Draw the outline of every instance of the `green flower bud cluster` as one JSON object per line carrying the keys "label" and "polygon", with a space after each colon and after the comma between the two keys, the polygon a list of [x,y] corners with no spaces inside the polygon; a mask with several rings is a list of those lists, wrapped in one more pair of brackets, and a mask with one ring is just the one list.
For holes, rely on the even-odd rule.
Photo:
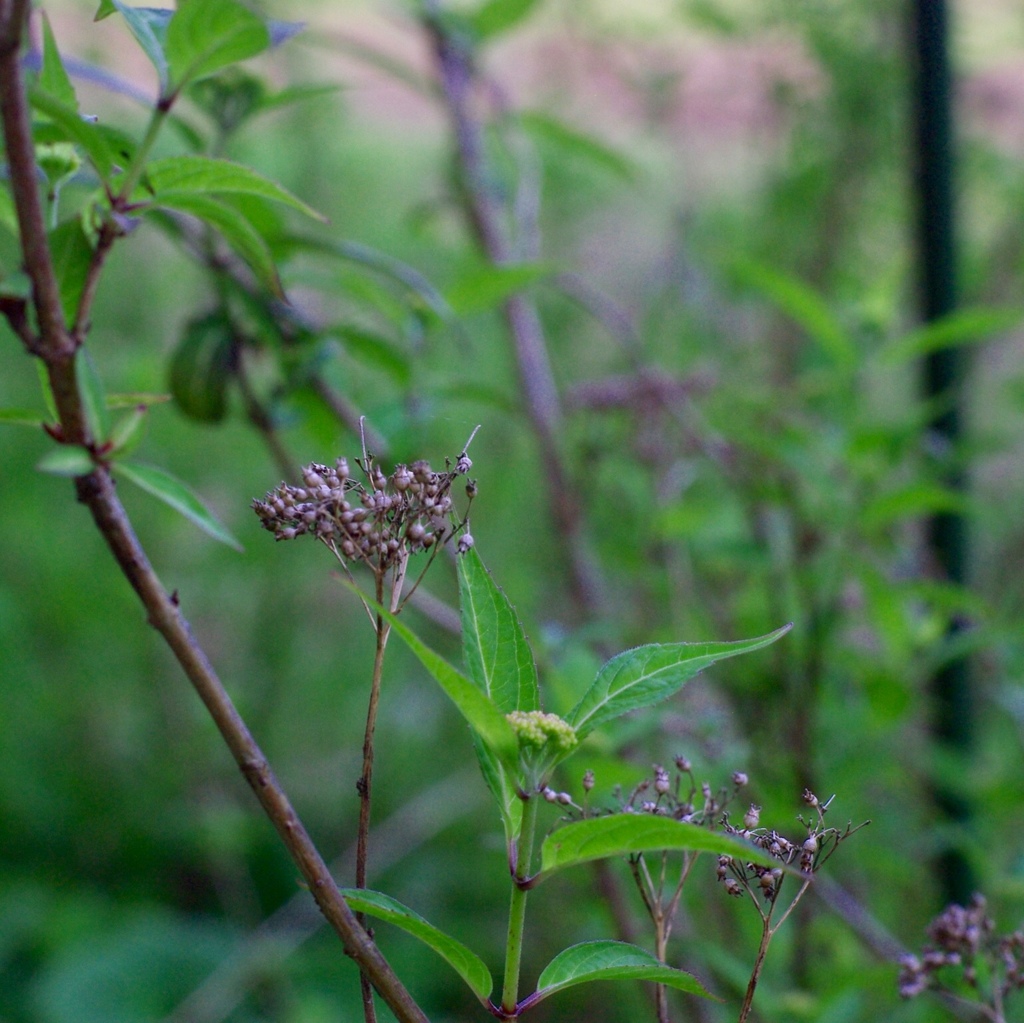
{"label": "green flower bud cluster", "polygon": [[542,748],[550,743],[558,749],[565,750],[573,748],[578,742],[575,730],[566,722],[556,715],[543,712],[539,711],[516,711],[509,713],[506,717],[517,737],[521,748]]}

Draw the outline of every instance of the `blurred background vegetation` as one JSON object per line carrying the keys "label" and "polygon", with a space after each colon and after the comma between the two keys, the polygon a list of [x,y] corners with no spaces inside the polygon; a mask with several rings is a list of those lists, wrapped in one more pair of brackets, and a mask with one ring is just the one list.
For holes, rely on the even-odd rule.
{"label": "blurred background vegetation", "polygon": [[[361,612],[314,543],[274,545],[248,507],[293,465],[359,453],[359,438],[330,411],[325,394],[366,416],[384,462],[457,456],[475,424],[473,532],[481,555],[522,615],[540,658],[548,710],[567,710],[605,655],[642,642],[745,638],[794,620],[793,634],[766,652],[717,666],[657,712],[629,720],[572,764],[596,770],[598,802],[682,753],[716,786],[745,769],[764,824],[792,832],[803,785],[834,799],[835,824],[873,820],[830,864],[829,875],[895,940],[916,949],[942,898],[931,864],[943,848],[961,849],[1004,926],[1015,927],[1024,902],[1022,728],[1024,721],[1023,377],[1016,321],[1024,259],[1024,22],[1014,2],[977,1],[955,7],[962,298],[974,316],[955,335],[971,345],[967,443],[951,454],[929,445],[916,357],[935,336],[916,333],[907,12],[885,0],[699,0],[503,3],[489,22],[464,2],[445,27],[474,51],[489,194],[526,224],[516,270],[495,270],[476,243],[428,38],[414,4],[277,2],[267,12],[307,27],[272,53],[193,97],[161,144],[168,154],[196,146],[253,164],[329,217],[322,229],[264,209],[292,312],[234,290],[183,245],[180,226],[145,227],[115,249],[97,301],[90,345],[108,391],[168,393],[170,365],[186,377],[175,402],[152,406],[140,457],[190,483],[244,544],[242,554],[217,544],[149,497],[120,488],[142,538],[328,859],[345,854],[355,833],[359,755],[373,642]],[[359,1018],[357,977],[337,942],[296,904],[297,875],[177,667],[158,641],[66,480],[34,471],[51,442],[41,433],[5,426],[0,454],[0,1022],[205,1021],[312,1023]],[[507,883],[500,829],[457,715],[401,648],[392,647],[380,714],[372,881],[499,964]],[[894,965],[821,899],[777,939],[755,1007],[763,1020],[924,1021],[948,1016],[936,1003],[898,1001]],[[676,1003],[676,1019],[730,1020],[757,951],[754,915],[715,888],[711,862],[693,882],[669,960],[704,977],[726,1004]],[[578,870],[548,885],[531,903],[526,972],[532,977],[564,945],[643,925],[624,863],[600,876]],[[524,397],[501,304],[518,287],[540,313],[562,409],[555,437],[568,491],[551,495],[552,463]],[[948,623],[966,617],[978,711],[977,746],[968,761],[938,754],[929,740],[928,676],[949,657]],[[115,17],[93,26],[93,4],[46,2],[61,51],[153,94],[149,70]],[[923,517],[961,504],[941,483],[947,458],[969,468],[970,588],[936,579],[922,550]],[[481,1015],[430,952],[380,927],[382,946],[437,1023]],[[539,1006],[538,1019],[634,1020],[651,1011],[640,985],[598,986]],[[35,369],[6,325],[0,329],[0,406],[41,407]],[[146,110],[107,82],[75,79],[84,107],[137,132]],[[234,125],[229,103],[302,84],[309,92]],[[941,782],[970,804],[971,827],[953,830],[936,815],[930,793]],[[221,394],[189,359],[227,340],[234,360]],[[416,628],[455,658],[457,639],[413,609]],[[453,604],[454,571],[439,560],[425,587]],[[578,533],[571,545],[556,524],[558,500],[570,499]],[[581,586],[573,549],[590,558],[592,588]],[[89,194],[86,179],[66,186],[69,204]]]}

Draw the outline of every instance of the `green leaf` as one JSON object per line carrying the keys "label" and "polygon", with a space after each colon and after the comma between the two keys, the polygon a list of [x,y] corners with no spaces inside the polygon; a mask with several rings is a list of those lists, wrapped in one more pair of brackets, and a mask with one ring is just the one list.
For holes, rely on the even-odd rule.
{"label": "green leaf", "polygon": [[858,356],[856,345],[819,293],[799,279],[761,263],[744,260],[735,264],[734,270],[741,283],[753,289],[802,327],[806,333],[839,368],[849,370],[857,366]]}
{"label": "green leaf", "polygon": [[165,503],[188,519],[213,538],[239,551],[244,549],[227,529],[200,501],[184,483],[160,469],[134,462],[118,461],[112,465],[114,472]]}
{"label": "green leaf", "polygon": [[57,408],[47,368],[45,363],[40,359],[36,359],[35,363],[41,391],[44,403],[50,417],[53,422],[58,422],[60,417]]}
{"label": "green leaf", "polygon": [[515,773],[518,769],[518,740],[504,715],[490,698],[483,693],[474,683],[427,646],[393,614],[374,601],[359,592],[354,586],[349,586],[368,604],[380,613],[409,647],[454,703],[468,723],[500,760]]}
{"label": "green leaf", "polygon": [[95,464],[89,454],[82,448],[62,445],[44,456],[36,466],[37,470],[43,472],[54,475],[72,477],[88,475],[96,468]]}
{"label": "green leaf", "polygon": [[93,258],[93,247],[83,227],[80,217],[76,216],[61,223],[49,233],[49,241],[55,273],[59,283],[61,302],[66,322],[70,324],[74,321]]}
{"label": "green leaf", "polygon": [[0,408],[0,425],[15,425],[28,426],[39,429],[45,420],[44,415],[35,410],[16,407]]}
{"label": "green leaf", "polygon": [[720,660],[759,649],[773,643],[791,629],[790,624],[764,636],[734,642],[649,645],[628,650],[609,660],[600,670],[594,682],[567,718],[581,739],[595,728],[632,710],[652,705],[675,693],[689,680],[705,668]]}
{"label": "green leaf", "polygon": [[473,733],[474,748],[485,783],[497,802],[507,843],[511,842],[519,835],[522,816],[522,801],[519,797],[515,774],[511,773],[482,740],[478,734]]}
{"label": "green leaf", "polygon": [[64,66],[54,37],[49,19],[44,12],[43,19],[43,30],[44,40],[42,64],[39,77],[40,88],[51,94],[59,101],[76,112],[78,111],[78,103],[74,89]]}
{"label": "green leaf", "polygon": [[910,518],[916,518],[943,512],[962,513],[968,509],[969,503],[965,495],[950,488],[931,484],[915,483],[875,498],[867,503],[857,517],[862,527],[869,530],[884,528],[896,522]]}
{"label": "green leaf", "polygon": [[226,160],[194,155],[186,155],[155,160],[147,165],[145,180],[158,202],[162,193],[237,194],[257,196],[284,204],[322,222],[325,218],[284,188],[248,167]]}
{"label": "green leaf", "polygon": [[211,196],[197,192],[165,190],[157,195],[157,206],[193,215],[216,229],[226,241],[250,267],[265,287],[278,297],[284,299],[284,293],[271,251],[262,236],[239,210]]}
{"label": "green leaf", "polygon": [[939,350],[983,341],[993,335],[1007,331],[1017,326],[1024,317],[1024,310],[1009,308],[969,308],[957,311],[910,332],[888,343],[884,349],[881,357],[883,365],[893,366]]}
{"label": "green leaf", "polygon": [[732,856],[743,861],[778,867],[780,863],[761,850],[734,836],[712,831],[698,825],[652,814],[636,813],[619,813],[572,823],[545,837],[541,851],[541,874],[546,875],[569,866],[594,860],[645,852],[670,850],[700,852]]}
{"label": "green leaf", "polygon": [[77,387],[81,398],[86,421],[94,440],[101,444],[108,439],[110,432],[110,418],[104,389],[96,367],[89,353],[84,347],[80,347],[75,356],[75,374]]}
{"label": "green leaf", "polygon": [[552,960],[538,978],[538,990],[527,1001],[531,1006],[550,995],[580,983],[604,980],[638,980],[653,981],[688,993],[710,998],[714,998],[695,977],[683,971],[668,966],[639,946],[611,940],[596,940],[582,943],[565,949]]}
{"label": "green leaf", "polygon": [[488,0],[476,11],[466,16],[480,41],[489,39],[507,31],[526,18],[537,5],[537,0]]}
{"label": "green leaf", "polygon": [[354,912],[364,913],[397,926],[422,941],[441,956],[462,978],[481,1002],[486,1005],[493,986],[493,980],[487,967],[477,955],[460,942],[444,933],[413,911],[388,895],[371,890],[348,888],[340,892]]}
{"label": "green leaf", "polygon": [[235,0],[179,0],[178,7],[166,30],[166,55],[172,87],[177,90],[190,83],[210,75],[222,68],[259,54],[270,46],[270,35],[264,22]]}
{"label": "green leaf", "polygon": [[533,112],[522,114],[519,119],[523,127],[533,137],[554,147],[569,156],[578,158],[626,182],[634,181],[637,176],[637,165],[612,147],[585,133],[575,130],[557,119],[546,114]]}
{"label": "green leaf", "polygon": [[168,66],[165,48],[168,25],[175,13],[173,10],[147,7],[133,7],[119,0],[101,0],[101,4],[94,20],[101,20],[116,10],[122,14],[130,31],[157,71],[161,94],[165,93],[168,83]]}
{"label": "green leaf", "polygon": [[29,96],[32,107],[52,122],[48,132],[35,131],[37,136],[50,137],[56,136],[72,142],[80,147],[103,181],[107,181],[118,162],[128,163],[136,146],[135,141],[121,131],[99,123],[85,120],[75,110],[41,88],[37,86],[29,89]]}
{"label": "green leaf", "polygon": [[169,388],[176,404],[185,415],[197,421],[212,423],[221,421],[227,412],[227,388],[232,376],[233,342],[229,326],[222,316],[214,314],[191,321],[186,327],[171,357],[169,368]]}
{"label": "green leaf", "polygon": [[539,683],[533,655],[522,625],[512,605],[484,566],[475,548],[471,548],[457,559],[464,658],[471,678],[494,702],[500,710],[506,713],[516,710],[530,711],[539,709]]}
{"label": "green leaf", "polygon": [[165,403],[171,400],[171,395],[164,393],[140,392],[121,392],[108,394],[106,399],[107,409],[114,410],[139,407]]}
{"label": "green leaf", "polygon": [[476,269],[461,276],[448,290],[447,299],[449,305],[460,317],[493,309],[513,295],[523,290],[538,280],[551,274],[553,270],[549,266],[531,263],[514,265],[492,266]]}
{"label": "green leaf", "polygon": [[111,457],[120,458],[129,453],[137,447],[144,436],[148,410],[145,405],[140,405],[121,417],[113,427],[110,434]]}
{"label": "green leaf", "polygon": [[412,369],[409,358],[387,338],[373,331],[345,325],[337,328],[332,332],[338,337],[346,352],[363,363],[386,373],[402,388],[408,387],[412,379]]}

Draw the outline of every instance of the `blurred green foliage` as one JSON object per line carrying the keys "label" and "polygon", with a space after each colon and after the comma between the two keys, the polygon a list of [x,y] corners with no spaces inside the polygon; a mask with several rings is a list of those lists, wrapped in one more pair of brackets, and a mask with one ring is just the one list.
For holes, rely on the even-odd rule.
{"label": "blurred green foliage", "polygon": [[[1024,673],[1020,437],[1024,381],[1013,359],[1022,270],[1020,158],[985,132],[964,132],[962,169],[967,302],[981,313],[945,343],[982,340],[971,384],[971,440],[962,452],[929,450],[915,373],[909,244],[907,73],[897,10],[881,0],[757,4],[683,0],[658,37],[608,38],[583,7],[492,2],[467,7],[465,29],[500,83],[519,44],[606,62],[617,75],[575,124],[571,77],[521,119],[505,111],[489,127],[496,190],[507,199],[536,175],[543,259],[495,271],[471,243],[437,98],[418,98],[411,124],[345,90],[397,60],[322,5],[273,5],[277,18],[309,18],[307,30],[258,62],[197,83],[157,154],[198,150],[247,162],[329,217],[329,227],[307,226],[255,198],[232,200],[269,242],[291,308],[203,268],[211,238],[148,224],[115,247],[94,308],[90,350],[108,393],[173,393],[177,403],[152,405],[136,456],[188,481],[245,546],[240,555],[122,482],[135,527],[329,860],[350,847],[372,642],[360,610],[314,545],[272,545],[247,506],[284,472],[259,428],[262,409],[294,464],[359,453],[359,440],[324,401],[326,387],[388,443],[383,462],[456,456],[473,427],[476,546],[529,627],[552,712],[568,711],[606,653],[639,643],[757,636],[792,619],[793,633],[760,657],[721,664],[665,707],[624,721],[573,762],[597,771],[596,801],[682,752],[715,784],[744,768],[766,823],[788,832],[804,785],[836,798],[834,814],[874,823],[838,856],[831,874],[899,941],[916,948],[936,907],[929,860],[950,839],[964,849],[1004,923],[1012,926],[1024,902],[1021,679]],[[355,970],[326,931],[289,945],[288,925],[255,939],[260,923],[298,894],[296,872],[65,480],[34,471],[53,445],[42,431],[5,425],[0,452],[0,1022],[18,1023],[163,1020],[217,968],[250,950],[221,988],[223,1010],[175,1018],[307,1023],[360,1017]],[[387,838],[373,854],[389,864],[371,882],[500,963],[507,879],[500,821],[487,801],[464,727],[412,658],[392,644],[379,727],[375,814]],[[773,948],[755,1007],[766,1020],[915,1021],[944,1018],[936,1004],[898,1002],[893,964],[881,963],[839,916],[818,902]],[[607,591],[601,615],[572,603],[565,542],[553,531],[545,482],[498,305],[516,287],[537,300],[567,412],[563,443]],[[722,1007],[674,1003],[679,1019],[726,1021],[744,989],[757,943],[756,921],[714,887],[711,863],[688,901],[669,955],[726,998]],[[975,762],[947,763],[928,744],[924,686],[952,615],[965,615],[983,718]],[[552,881],[532,906],[525,972],[533,977],[561,947],[612,931],[612,904],[583,869]],[[760,107],[738,136],[695,131],[682,116],[686,61],[704,51],[768,69],[748,82]],[[969,593],[930,579],[920,548],[921,517],[954,500],[936,481],[948,457],[970,467],[975,570]],[[382,946],[436,1023],[479,1017],[479,1008],[415,941],[379,928]],[[533,1019],[633,1020],[651,1011],[640,986],[616,985],[551,999]],[[0,407],[44,411],[34,367],[7,326],[0,328]],[[962,791],[976,812],[971,834],[943,835],[927,796],[936,777]],[[92,55],[114,19],[92,28],[77,9],[55,28],[63,55]],[[87,108],[138,134],[143,110],[76,80]],[[439,562],[426,586],[452,604],[455,572]],[[96,183],[80,174],[62,186],[61,204],[83,203]],[[457,658],[457,640],[415,617],[431,645]],[[635,923],[627,869],[616,862],[609,871]],[[614,59],[633,46],[645,73]],[[402,40],[421,39],[410,11]]]}

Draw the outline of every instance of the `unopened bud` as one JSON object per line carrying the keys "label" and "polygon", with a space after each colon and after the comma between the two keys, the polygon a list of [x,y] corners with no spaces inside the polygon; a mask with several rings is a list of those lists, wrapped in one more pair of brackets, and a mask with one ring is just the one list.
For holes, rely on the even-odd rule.
{"label": "unopened bud", "polygon": [[737,771],[732,774],[732,780],[735,786],[739,788],[746,786],[749,780],[747,774],[741,771]]}
{"label": "unopened bud", "polygon": [[593,790],[595,783],[595,776],[593,770],[589,769],[583,775],[582,784],[584,791],[589,792]]}
{"label": "unopened bud", "polygon": [[760,817],[761,807],[755,804],[751,804],[743,819],[744,825],[748,830],[754,829],[758,826]]}
{"label": "unopened bud", "polygon": [[456,473],[460,475],[466,474],[472,466],[472,461],[464,451],[457,460],[455,468]]}
{"label": "unopened bud", "polygon": [[817,807],[819,803],[817,796],[808,789],[805,789],[802,797],[805,803],[812,807]]}
{"label": "unopened bud", "polygon": [[460,554],[465,554],[473,547],[475,542],[473,537],[470,533],[465,533],[460,536],[457,546],[457,552]]}

